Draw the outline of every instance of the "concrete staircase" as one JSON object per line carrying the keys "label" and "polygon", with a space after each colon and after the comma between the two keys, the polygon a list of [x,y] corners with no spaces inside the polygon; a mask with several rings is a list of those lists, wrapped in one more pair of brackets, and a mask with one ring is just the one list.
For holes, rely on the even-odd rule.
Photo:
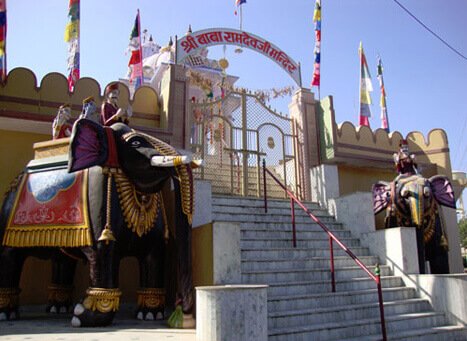
{"label": "concrete staircase", "polygon": [[[195,179],[206,180],[211,182],[212,190],[213,193],[229,195],[242,195],[243,191],[243,167],[234,166],[231,169],[230,164],[226,163],[228,160],[228,155],[226,155],[224,163],[221,163],[218,160],[211,157],[206,161],[204,167],[197,169],[193,172]],[[259,191],[262,195],[263,190],[262,175],[262,169],[254,166],[250,166],[247,168],[248,172],[248,195],[255,196],[258,194],[258,183],[260,183]],[[278,198],[283,198],[285,197],[283,189],[276,183],[270,179],[268,179],[267,186],[267,192],[269,197]],[[274,167],[269,170],[274,171]]]}
{"label": "concrete staircase", "polygon": [[[336,273],[336,292],[332,294],[329,267],[329,242],[326,234],[300,210],[296,207],[297,237],[297,248],[293,248],[290,218],[290,202],[285,200],[268,200],[268,213],[264,214],[263,201],[259,199],[219,196],[213,196],[213,221],[233,221],[241,224],[241,235],[242,283],[247,284],[268,284],[268,328],[270,341],[283,340],[291,341],[326,340],[381,340],[380,319],[376,285],[338,246],[334,246]],[[387,334],[390,340],[467,340],[467,330],[460,326],[450,325],[443,313],[434,312],[428,301],[418,298],[414,289],[406,287],[400,277],[392,276],[388,267],[382,264],[381,271]],[[361,247],[359,241],[315,203],[308,203],[307,207],[341,239],[372,271],[379,259],[370,255],[368,249]]]}

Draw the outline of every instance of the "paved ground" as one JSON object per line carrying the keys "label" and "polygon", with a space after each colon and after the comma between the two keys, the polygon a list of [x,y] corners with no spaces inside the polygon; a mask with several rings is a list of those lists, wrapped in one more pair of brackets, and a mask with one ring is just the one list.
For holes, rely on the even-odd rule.
{"label": "paved ground", "polygon": [[131,310],[127,308],[122,308],[117,315],[112,326],[104,328],[73,328],[70,323],[71,315],[51,315],[44,312],[45,307],[28,307],[21,310],[21,320],[15,321],[6,321],[0,322],[0,341],[8,341],[29,340],[38,341],[51,341],[55,340],[66,341],[107,341],[111,340],[124,341],[152,340],[163,341],[195,341],[195,330],[178,330],[168,329],[164,321],[162,322],[139,321],[132,318]]}

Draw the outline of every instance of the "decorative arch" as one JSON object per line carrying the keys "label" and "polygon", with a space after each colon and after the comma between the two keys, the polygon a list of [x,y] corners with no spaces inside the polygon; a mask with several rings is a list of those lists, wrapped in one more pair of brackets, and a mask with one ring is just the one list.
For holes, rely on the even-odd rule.
{"label": "decorative arch", "polygon": [[226,28],[212,28],[189,33],[181,38],[177,39],[176,50],[176,62],[181,63],[190,55],[203,48],[219,45],[233,45],[247,48],[264,55],[276,63],[301,87],[301,77],[300,64],[296,62],[283,51],[275,45],[265,39],[248,32]]}

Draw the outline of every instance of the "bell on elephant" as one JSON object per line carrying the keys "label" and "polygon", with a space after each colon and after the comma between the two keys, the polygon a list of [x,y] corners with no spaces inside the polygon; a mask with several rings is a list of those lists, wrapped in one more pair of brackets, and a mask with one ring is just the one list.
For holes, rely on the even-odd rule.
{"label": "bell on elephant", "polygon": [[456,209],[453,189],[448,177],[438,175],[427,179],[418,174],[409,173],[400,174],[390,183],[381,181],[373,185],[373,193],[374,213],[377,214],[386,209],[385,223],[387,228],[394,227],[416,227],[418,258],[420,273],[426,273],[425,261],[429,261],[431,273],[438,274],[449,273],[448,252],[448,240],[444,230],[442,217],[440,216],[439,205]]}
{"label": "bell on elephant", "polygon": [[[119,122],[107,127],[83,117],[75,122],[70,142],[68,165],[46,165],[40,169],[25,169],[16,186],[12,186],[5,198],[0,215],[0,320],[18,319],[19,280],[25,259],[29,256],[52,259],[53,269],[52,288],[56,292],[50,294],[50,311],[68,311],[69,300],[63,294],[73,286],[74,270],[78,259],[85,259],[89,265],[90,285],[82,302],[74,306],[72,325],[78,327],[110,325],[119,306],[121,294],[118,281],[120,260],[131,255],[139,261],[140,283],[136,316],[145,320],[163,319],[165,311],[173,310],[174,297],[164,294],[166,283],[175,283],[174,291],[181,296],[180,306],[186,322],[193,311],[193,283],[191,269],[191,224],[193,212],[193,186],[192,169],[201,163],[177,152],[174,148],[152,136],[138,132]],[[174,224],[168,226],[164,207],[172,206]],[[173,198],[164,197],[161,191],[171,181],[173,185]]]}

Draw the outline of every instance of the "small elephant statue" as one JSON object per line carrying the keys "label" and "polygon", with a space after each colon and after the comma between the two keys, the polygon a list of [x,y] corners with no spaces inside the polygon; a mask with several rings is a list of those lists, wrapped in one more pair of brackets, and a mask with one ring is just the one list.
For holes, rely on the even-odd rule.
{"label": "small elephant statue", "polygon": [[[85,118],[75,121],[69,147],[68,162],[52,164],[44,169],[26,168],[6,195],[0,214],[0,320],[18,319],[19,282],[23,264],[28,255],[53,260],[53,275],[48,310],[62,312],[71,307],[71,288],[77,259],[84,259],[89,263],[90,286],[82,300],[73,310],[72,325],[78,327],[110,325],[119,306],[121,293],[118,281],[120,260],[128,255],[138,258],[140,273],[140,289],[137,293],[137,318],[151,320],[164,313],[165,299],[164,279],[168,253],[175,269],[171,283],[175,283],[175,290],[185,317],[191,316],[193,308],[193,288],[191,268],[191,222],[193,211],[193,189],[192,168],[200,165],[199,161],[178,153],[174,148],[152,136],[130,129],[125,123],[115,123],[110,127],[106,127]],[[164,200],[161,190],[168,181],[173,181],[175,227],[169,231],[164,215]],[[167,243],[170,234],[173,242]]]}
{"label": "small elephant statue", "polygon": [[401,226],[412,226],[416,227],[417,242],[420,273],[426,273],[425,260],[429,261],[431,273],[438,274],[449,273],[448,252],[448,242],[442,226],[442,221],[439,215],[439,205],[456,209],[453,189],[448,177],[437,175],[427,179],[418,174],[401,174],[391,183],[380,181],[372,187],[375,215],[386,208],[385,228]]}

